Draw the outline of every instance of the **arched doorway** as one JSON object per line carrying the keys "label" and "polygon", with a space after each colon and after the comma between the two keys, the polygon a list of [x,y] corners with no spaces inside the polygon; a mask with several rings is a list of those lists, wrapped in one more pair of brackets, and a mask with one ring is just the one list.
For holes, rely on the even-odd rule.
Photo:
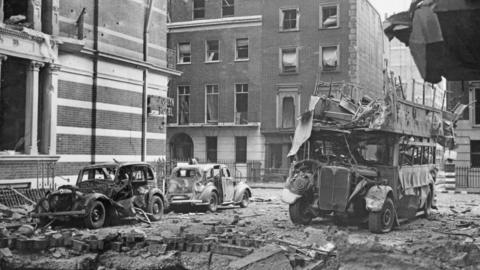
{"label": "arched doorway", "polygon": [[170,155],[171,159],[175,160],[179,160],[186,161],[192,158],[193,158],[193,141],[190,136],[184,133],[180,133],[175,135],[170,139]]}

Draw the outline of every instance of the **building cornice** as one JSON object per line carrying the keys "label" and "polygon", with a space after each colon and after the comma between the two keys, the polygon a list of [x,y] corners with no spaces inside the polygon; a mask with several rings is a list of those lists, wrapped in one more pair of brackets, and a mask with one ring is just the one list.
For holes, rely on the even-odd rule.
{"label": "building cornice", "polygon": [[256,15],[254,16],[249,16],[233,17],[213,19],[197,20],[187,21],[168,23],[167,26],[169,33],[189,32],[203,30],[212,30],[226,28],[252,27],[263,25],[262,24],[262,15]]}

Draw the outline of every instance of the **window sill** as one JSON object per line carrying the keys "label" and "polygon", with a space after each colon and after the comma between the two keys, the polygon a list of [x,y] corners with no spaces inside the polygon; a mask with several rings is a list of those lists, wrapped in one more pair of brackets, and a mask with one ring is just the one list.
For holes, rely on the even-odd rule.
{"label": "window sill", "polygon": [[236,59],[233,61],[238,62],[246,62],[250,60],[251,59],[247,58],[245,59]]}
{"label": "window sill", "polygon": [[282,76],[288,76],[299,75],[299,72],[280,72],[279,75]]}
{"label": "window sill", "polygon": [[187,63],[176,63],[176,65],[190,65],[193,63],[189,62]]}
{"label": "window sill", "polygon": [[286,30],[282,29],[279,29],[279,32],[282,33],[297,32],[301,31],[299,30],[301,29],[284,29]]}
{"label": "window sill", "polygon": [[220,63],[223,61],[219,60],[217,61],[204,61],[205,64],[211,64]]}
{"label": "window sill", "polygon": [[335,26],[337,27],[319,27],[319,30],[333,30],[340,29],[340,26]]}

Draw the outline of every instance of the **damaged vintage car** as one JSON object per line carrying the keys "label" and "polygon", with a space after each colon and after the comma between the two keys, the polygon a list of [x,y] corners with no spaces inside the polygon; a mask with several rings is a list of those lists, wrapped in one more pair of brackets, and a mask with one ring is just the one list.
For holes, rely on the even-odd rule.
{"label": "damaged vintage car", "polygon": [[66,220],[77,219],[82,220],[86,227],[94,229],[108,225],[120,217],[128,217],[135,216],[138,211],[146,213],[150,220],[156,221],[162,218],[166,201],[163,193],[157,186],[155,174],[151,166],[145,163],[109,163],[88,166],[80,170],[75,186],[69,185],[60,186],[57,190],[49,193],[37,203],[32,216],[40,219],[41,223],[45,224],[53,220]]}
{"label": "damaged vintage car", "polygon": [[251,189],[244,180],[235,179],[226,165],[218,164],[178,164],[172,171],[170,178],[166,180],[165,187],[167,200],[171,206],[188,205],[201,206],[212,212],[216,212],[218,205],[238,205],[243,208],[247,207],[249,203],[249,199],[252,195]]}

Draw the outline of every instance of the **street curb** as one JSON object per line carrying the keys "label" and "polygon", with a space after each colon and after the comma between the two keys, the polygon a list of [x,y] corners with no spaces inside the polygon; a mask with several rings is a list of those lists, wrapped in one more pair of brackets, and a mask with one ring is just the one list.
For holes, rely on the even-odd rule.
{"label": "street curb", "polygon": [[442,190],[444,191],[440,191],[440,193],[457,194],[461,194],[465,195],[468,194],[480,194],[480,191],[466,191],[450,190]]}

